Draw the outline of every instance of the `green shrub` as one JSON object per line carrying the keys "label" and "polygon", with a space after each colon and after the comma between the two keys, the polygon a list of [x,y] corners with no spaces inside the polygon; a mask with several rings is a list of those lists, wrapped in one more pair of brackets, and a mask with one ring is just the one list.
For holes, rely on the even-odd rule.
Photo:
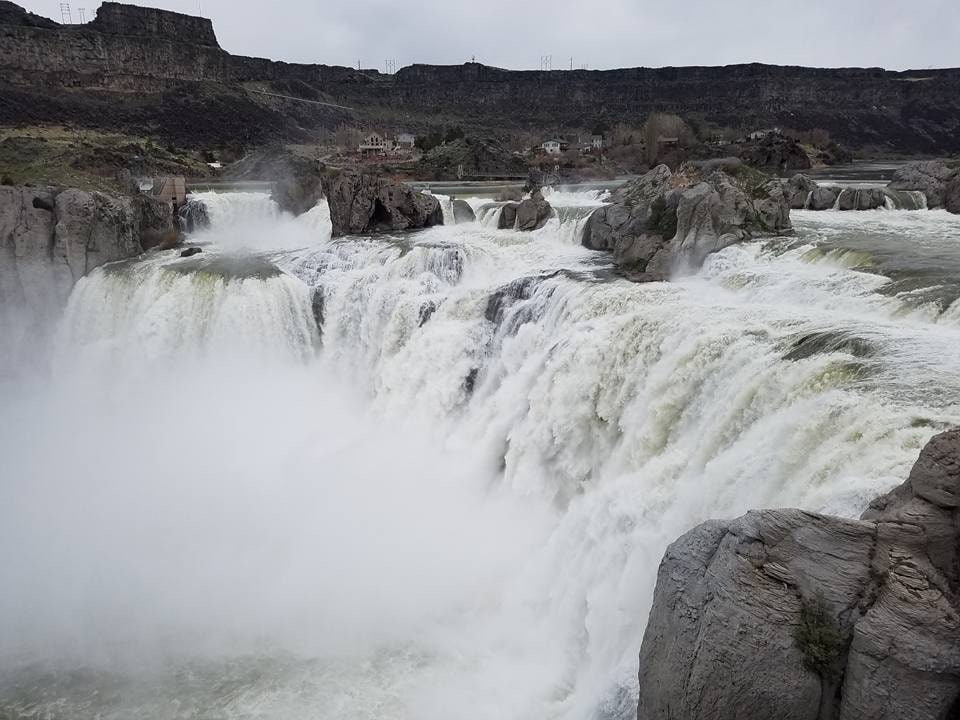
{"label": "green shrub", "polygon": [[819,674],[825,679],[836,680],[840,674],[840,663],[844,644],[838,623],[822,596],[818,596],[814,601],[803,601],[801,610],[800,623],[796,630],[795,637],[796,645],[804,655],[804,662],[807,668]]}
{"label": "green shrub", "polygon": [[666,240],[673,238],[677,230],[677,218],[676,209],[668,207],[662,194],[651,203],[648,222],[648,228]]}

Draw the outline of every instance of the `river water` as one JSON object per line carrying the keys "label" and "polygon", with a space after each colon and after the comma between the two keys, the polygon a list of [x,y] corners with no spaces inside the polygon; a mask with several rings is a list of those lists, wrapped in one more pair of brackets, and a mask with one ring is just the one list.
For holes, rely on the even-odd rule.
{"label": "river water", "polygon": [[607,195],[599,191],[549,193],[557,216],[533,234],[497,229],[490,219],[391,237],[330,239],[325,205],[291,220],[258,193],[204,194],[214,226],[192,238],[205,252],[183,260],[174,251],[102,268],[77,283],[48,359],[2,385],[0,520],[0,716],[15,718],[506,718],[623,719],[635,717],[637,658],[660,557],[668,543],[705,518],[735,516],[750,508],[789,506],[855,517],[872,497],[900,483],[929,436],[960,421],[960,218],[940,211],[793,212],[796,234],[732,247],[710,257],[701,272],[666,283],[632,284],[614,276],[608,257],[579,247],[584,219]]}

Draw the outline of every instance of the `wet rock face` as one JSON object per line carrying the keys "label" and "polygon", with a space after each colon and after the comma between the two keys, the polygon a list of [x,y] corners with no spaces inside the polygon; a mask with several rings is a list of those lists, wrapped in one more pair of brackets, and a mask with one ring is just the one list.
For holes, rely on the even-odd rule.
{"label": "wet rock face", "polygon": [[0,304],[7,310],[15,310],[27,318],[27,324],[41,332],[49,330],[64,305],[75,282],[98,266],[138,255],[155,240],[177,241],[178,235],[171,207],[146,196],[127,197],[70,189],[24,186],[0,186]]}
{"label": "wet rock face", "polygon": [[552,214],[552,207],[543,197],[541,191],[537,190],[531,193],[531,197],[520,202],[516,210],[516,229],[523,231],[531,231],[543,227]]}
{"label": "wet rock face", "polygon": [[805,175],[799,173],[790,178],[787,184],[786,190],[788,194],[791,209],[804,209],[806,206],[812,192],[817,189],[818,185],[814,180]]}
{"label": "wet rock face", "polygon": [[208,209],[202,201],[194,199],[190,199],[178,210],[178,218],[181,230],[186,233],[193,233],[210,227],[210,222]]}
{"label": "wet rock face", "polygon": [[956,711],[960,688],[960,430],[938,434],[925,446],[906,483],[873,503],[860,521],[821,516],[796,510],[755,511],[733,521],[710,521],[699,526],[669,546],[660,566],[654,600],[640,654],[638,717],[652,720],[672,718],[811,719],[904,718],[908,720],[941,720]]}
{"label": "wet rock face", "polygon": [[943,207],[947,193],[947,189],[960,175],[960,171],[951,168],[941,161],[934,160],[914,162],[897,169],[888,187],[893,190],[904,190],[921,191],[926,195],[928,207],[932,209]]}
{"label": "wet rock face", "polygon": [[677,269],[697,269],[708,255],[732,244],[757,236],[791,232],[790,199],[782,183],[744,166],[736,159],[725,161],[684,165],[674,175],[665,164],[628,183],[614,193],[612,204],[600,208],[589,217],[581,244],[591,249],[612,251],[617,265],[629,278],[645,280],[666,278]]}
{"label": "wet rock face", "polygon": [[342,172],[323,175],[323,190],[329,205],[333,236],[398,231],[429,227],[443,223],[442,209],[438,200],[431,195],[417,192],[406,185],[376,175]]}
{"label": "wet rock face", "polygon": [[458,199],[453,199],[452,203],[455,222],[458,224],[475,221],[476,217],[472,208],[466,201]]}

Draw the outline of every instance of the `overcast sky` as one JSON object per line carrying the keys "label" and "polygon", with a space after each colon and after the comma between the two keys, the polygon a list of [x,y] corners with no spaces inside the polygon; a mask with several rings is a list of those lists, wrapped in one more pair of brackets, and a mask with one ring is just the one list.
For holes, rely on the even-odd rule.
{"label": "overcast sky", "polygon": [[[960,66],[960,0],[659,0],[489,0],[485,2],[372,0],[268,0],[264,2],[221,0],[155,0],[136,3],[210,17],[222,46],[232,53],[299,62],[375,67],[383,70],[388,59],[398,67],[414,63],[459,64],[473,57],[486,64],[517,69],[539,69],[542,55],[552,55],[553,69],[586,66],[592,69],[641,66],[715,65],[755,61],[816,66],[879,66],[895,69]],[[60,20],[60,3],[48,0],[20,0],[29,10]],[[73,0],[70,4],[76,22],[82,6],[89,21],[99,2]]]}

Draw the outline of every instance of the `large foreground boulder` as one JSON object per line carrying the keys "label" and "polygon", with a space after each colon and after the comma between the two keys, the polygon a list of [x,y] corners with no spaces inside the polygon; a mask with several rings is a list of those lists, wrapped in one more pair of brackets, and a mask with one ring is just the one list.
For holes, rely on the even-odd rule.
{"label": "large foreground boulder", "polygon": [[654,600],[640,654],[638,719],[726,720],[868,720],[941,720],[957,717],[960,702],[960,430],[934,436],[922,452],[906,483],[873,503],[859,522],[793,510],[755,511],[733,521],[711,521],[697,527],[669,546],[660,566]]}
{"label": "large foreground boulder", "polygon": [[960,170],[948,167],[944,162],[937,160],[911,162],[896,170],[888,187],[892,190],[902,190],[921,191],[926,195],[928,207],[932,209],[944,207],[948,186],[960,176]]}
{"label": "large foreground boulder", "polygon": [[328,202],[332,227],[332,235],[336,237],[349,234],[366,234],[409,230],[443,224],[442,208],[438,200],[431,195],[417,192],[406,185],[377,175],[346,172],[327,173],[323,179],[323,190]]}
{"label": "large foreground boulder", "polygon": [[791,231],[789,197],[782,183],[733,160],[686,163],[675,174],[665,165],[661,165],[619,189],[613,196],[613,202],[595,211],[586,224],[582,244],[590,249],[611,251],[618,266],[628,277],[645,280],[666,279],[673,271],[698,268],[706,256],[732,244],[763,235],[783,234]]}

